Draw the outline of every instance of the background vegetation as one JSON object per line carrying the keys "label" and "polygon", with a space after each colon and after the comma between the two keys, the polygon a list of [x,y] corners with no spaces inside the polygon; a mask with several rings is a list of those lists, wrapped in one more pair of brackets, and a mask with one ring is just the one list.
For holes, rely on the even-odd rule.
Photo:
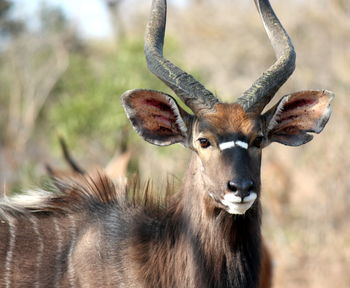
{"label": "background vegetation", "polygon": [[[150,2],[127,0],[100,0],[110,13],[114,33],[109,40],[84,39],[59,7],[53,7],[43,1],[37,15],[38,25],[31,29],[27,19],[19,19],[12,16],[16,8],[10,0],[0,0],[0,190],[8,194],[38,184],[46,172],[44,168],[46,163],[65,169],[57,139],[57,135],[63,135],[80,164],[92,170],[97,166],[104,166],[119,149],[121,141],[126,139],[132,156],[130,173],[137,171],[145,178],[151,177],[163,182],[170,174],[180,179],[187,165],[189,152],[178,146],[164,148],[154,147],[141,141],[132,130],[121,108],[119,97],[124,91],[135,88],[149,88],[171,92],[147,71],[143,55],[143,32]],[[350,122],[350,110],[346,102],[350,88],[350,5],[348,0],[300,0],[296,1],[272,1],[273,6],[292,37],[297,51],[297,68],[290,80],[281,90],[276,98],[290,92],[307,89],[327,89],[336,92],[332,117],[325,130],[310,143],[297,149],[274,144],[265,150],[263,162],[263,198],[264,214],[263,229],[266,241],[272,252],[275,264],[275,287],[333,287],[350,288],[350,216],[350,180],[348,175],[350,167],[350,150],[347,145]],[[180,6],[170,6],[165,54],[176,63],[197,76],[224,101],[232,101],[274,61],[273,53],[252,1],[240,0],[191,0]]]}

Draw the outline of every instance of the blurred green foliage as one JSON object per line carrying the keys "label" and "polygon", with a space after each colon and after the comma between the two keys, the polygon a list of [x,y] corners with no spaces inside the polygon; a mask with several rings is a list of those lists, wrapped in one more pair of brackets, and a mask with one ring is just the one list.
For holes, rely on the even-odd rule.
{"label": "blurred green foliage", "polygon": [[[38,98],[44,81],[33,81],[36,72],[54,62],[56,57],[62,59],[62,51],[68,55],[69,64],[44,100],[44,105],[38,109],[38,116],[23,149],[16,154],[16,158],[11,156],[7,158],[14,163],[10,170],[8,161],[1,163],[0,174],[5,175],[1,180],[16,191],[18,187],[28,186],[44,173],[43,168],[45,163],[51,163],[59,169],[63,160],[58,142],[58,136],[65,138],[73,155],[89,169],[97,165],[106,165],[114,153],[120,151],[121,144],[125,138],[129,149],[133,151],[133,158],[129,166],[132,172],[139,170],[137,158],[140,151],[151,149],[135,132],[127,119],[119,98],[125,91],[138,88],[159,90],[174,95],[171,91],[147,69],[143,48],[143,33],[132,33],[118,41],[86,39],[84,40],[61,8],[43,1],[37,12],[38,26],[34,27],[27,26],[27,20],[17,21],[26,25],[22,32],[0,36],[0,40],[4,45],[0,55],[0,104],[0,143],[4,143],[0,150],[0,157],[12,149],[14,143],[18,142],[17,136],[10,138],[7,132],[12,122],[22,121],[32,97]],[[165,55],[181,67],[185,66],[175,57],[181,54],[176,40],[169,36],[165,41]],[[178,147],[168,147],[157,150],[154,155],[166,156],[177,151]],[[10,111],[14,96],[19,97],[14,110],[21,114],[14,118]],[[8,7],[2,18],[7,20],[11,15]],[[50,70],[53,74],[58,67],[51,66]],[[20,76],[16,75],[16,68],[21,72]],[[53,76],[43,74],[43,78]],[[26,124],[21,122],[19,126]],[[32,94],[26,92],[34,91]]]}
{"label": "blurred green foliage", "polygon": [[[101,44],[94,48],[87,48],[83,53],[79,52],[70,54],[70,64],[68,69],[61,79],[53,92],[54,98],[47,112],[49,124],[57,131],[50,136],[59,134],[69,137],[69,141],[75,145],[82,141],[97,139],[109,150],[115,148],[117,140],[121,135],[121,130],[131,128],[121,104],[120,97],[127,90],[139,88],[165,90],[164,85],[147,70],[143,49],[143,39],[129,39],[122,42],[117,49],[109,49]],[[169,41],[168,52],[176,49],[174,41]]]}

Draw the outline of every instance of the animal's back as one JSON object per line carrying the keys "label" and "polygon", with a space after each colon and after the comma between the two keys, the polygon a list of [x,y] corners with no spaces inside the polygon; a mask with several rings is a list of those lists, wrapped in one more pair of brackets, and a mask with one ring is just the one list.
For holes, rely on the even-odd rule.
{"label": "animal's back", "polygon": [[125,192],[122,187],[115,186],[104,175],[99,175],[92,178],[88,176],[66,182],[59,183],[60,192],[55,194],[47,192],[35,192],[28,196],[15,197],[11,199],[4,199],[0,201],[0,287],[113,287],[133,287],[120,284],[128,282],[123,272],[123,242],[127,242],[131,225],[130,221],[133,217],[127,214],[130,207],[125,198]]}

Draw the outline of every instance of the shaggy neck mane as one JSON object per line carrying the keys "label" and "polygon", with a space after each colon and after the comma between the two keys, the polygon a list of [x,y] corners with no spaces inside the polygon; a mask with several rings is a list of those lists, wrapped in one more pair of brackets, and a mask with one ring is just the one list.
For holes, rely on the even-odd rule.
{"label": "shaggy neck mane", "polygon": [[[202,176],[200,169],[197,169],[196,158],[193,157],[188,171],[183,190],[172,198],[171,204],[158,220],[158,229],[154,229],[157,223],[144,221],[140,221],[140,226],[136,228],[138,233],[133,246],[133,256],[141,264],[139,268],[139,277],[147,280],[148,287],[193,287],[193,283],[202,283],[199,287],[257,287],[260,264],[261,245],[260,232],[260,206],[259,201],[244,215],[232,215],[221,209],[215,207],[201,178]],[[176,273],[172,283],[162,275],[167,276]],[[165,256],[158,251],[166,251]]]}
{"label": "shaggy neck mane", "polygon": [[[215,208],[204,186],[196,184],[201,176],[199,171],[191,166],[182,191],[160,201],[160,197],[147,186],[142,190],[139,185],[117,185],[101,172],[91,176],[83,176],[57,181],[55,192],[39,191],[31,191],[26,194],[3,199],[0,203],[0,220],[11,223],[14,219],[31,214],[39,217],[68,215],[68,218],[78,213],[74,227],[69,223],[71,231],[75,227],[88,228],[98,217],[103,225],[98,228],[113,236],[113,224],[121,220],[127,228],[124,240],[129,244],[128,253],[136,262],[129,269],[140,282],[146,281],[149,287],[193,287],[198,283],[202,283],[201,287],[256,287],[260,268],[260,207],[258,202],[244,215],[231,215],[221,209]],[[121,238],[116,234],[112,241]],[[171,194],[171,189],[167,189],[167,194]],[[75,239],[76,231],[71,238]],[[117,253],[115,250],[107,253]]]}
{"label": "shaggy neck mane", "polygon": [[167,185],[164,195],[160,195],[159,191],[154,190],[148,182],[142,187],[138,179],[133,179],[128,183],[119,182],[115,183],[104,173],[100,171],[90,175],[77,175],[73,177],[67,177],[63,179],[57,179],[52,186],[49,187],[48,191],[40,189],[27,191],[22,194],[0,198],[0,219],[6,220],[8,216],[15,217],[30,213],[37,213],[41,212],[50,213],[65,213],[73,214],[79,212],[86,212],[91,211],[99,205],[107,205],[116,208],[114,209],[129,207],[144,207],[145,210],[158,210],[167,206],[165,199],[174,193],[171,185]]}
{"label": "shaggy neck mane", "polygon": [[49,191],[41,190],[31,190],[21,194],[10,197],[5,197],[0,200],[0,218],[5,219],[11,216],[14,217],[29,213],[49,212],[68,213],[82,212],[86,208],[97,203],[104,204],[119,203],[123,200],[125,193],[123,193],[126,189],[124,185],[117,186],[105,175],[101,173],[96,173],[95,175],[89,176],[77,176],[70,178],[60,179],[56,181]]}

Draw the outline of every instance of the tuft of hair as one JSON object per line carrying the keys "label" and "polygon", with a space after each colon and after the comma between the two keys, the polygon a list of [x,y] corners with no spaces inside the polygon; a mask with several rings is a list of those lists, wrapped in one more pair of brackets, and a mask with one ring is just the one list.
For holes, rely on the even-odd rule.
{"label": "tuft of hair", "polygon": [[143,186],[137,178],[131,179],[127,184],[123,181],[119,182],[113,182],[104,172],[98,171],[89,175],[77,175],[73,177],[61,178],[55,179],[51,188],[44,190],[40,189],[36,190],[31,190],[21,194],[10,197],[3,197],[0,201],[0,219],[10,220],[13,217],[27,215],[30,213],[47,212],[52,213],[70,213],[87,211],[99,205],[114,205],[116,209],[121,209],[133,207],[143,208],[155,212],[165,207],[166,203],[165,199],[169,197],[173,192],[172,186],[168,180],[164,191],[167,193],[159,193],[148,180]]}

